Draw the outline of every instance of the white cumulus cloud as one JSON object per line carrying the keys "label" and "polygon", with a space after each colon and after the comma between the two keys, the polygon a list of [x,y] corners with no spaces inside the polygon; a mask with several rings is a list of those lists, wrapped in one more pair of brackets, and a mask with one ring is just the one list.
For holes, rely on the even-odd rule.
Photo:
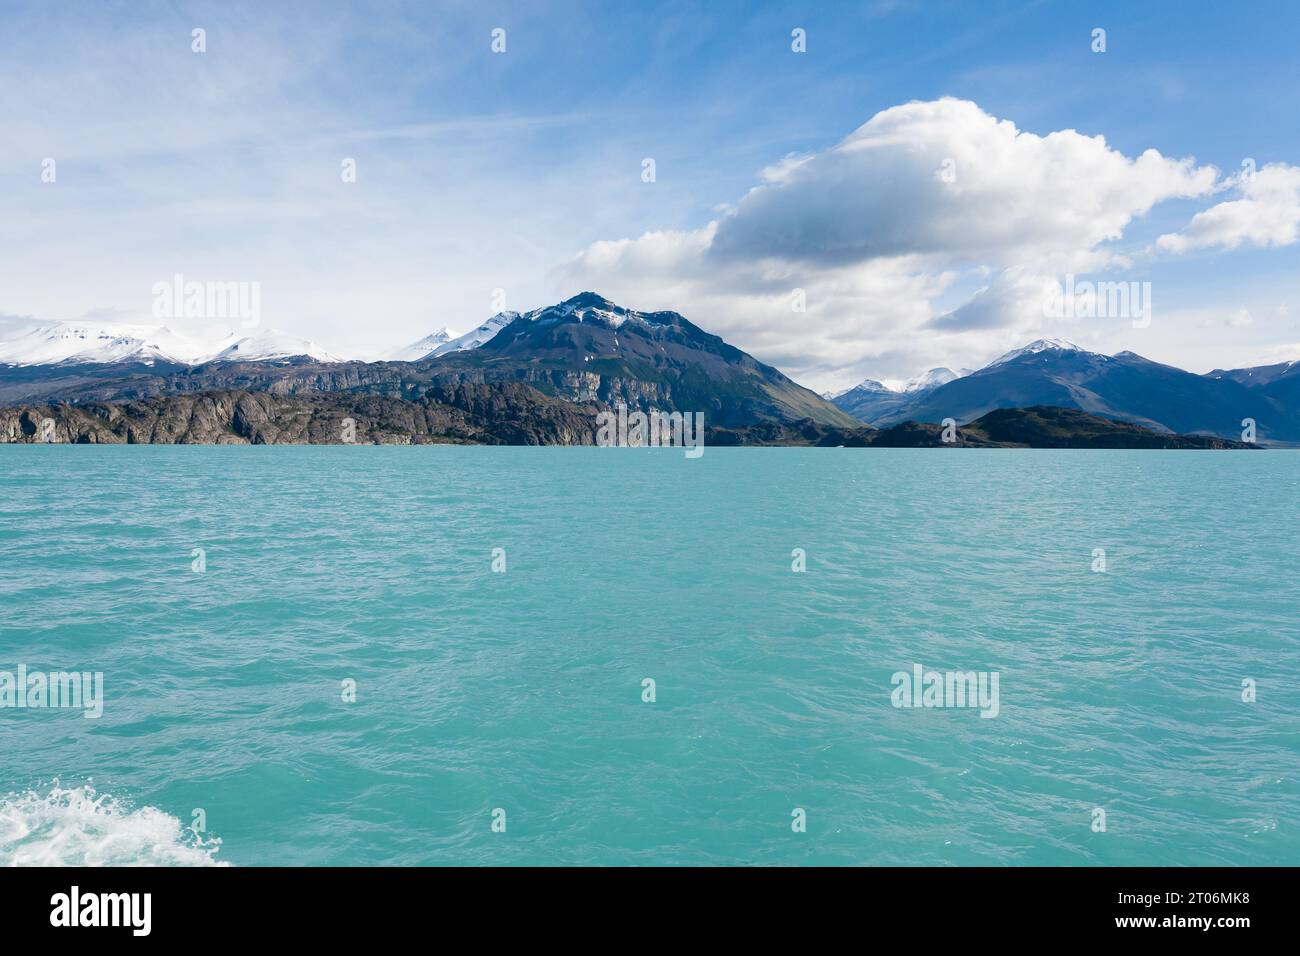
{"label": "white cumulus cloud", "polygon": [[947,98],[931,102],[913,102],[882,111],[830,150],[778,166],[778,174],[749,192],[732,215],[720,220],[712,250],[714,256],[767,257],[829,265],[908,254],[933,255],[976,262],[1079,255],[1120,236],[1131,220],[1164,199],[1202,195],[1214,188],[1216,170],[1148,150],[1133,160],[1106,145],[1104,138],[1066,130],[1040,137],[990,115],[972,102]]}
{"label": "white cumulus cloud", "polygon": [[1174,253],[1207,248],[1232,249],[1244,244],[1262,247],[1292,245],[1300,235],[1300,168],[1283,163],[1266,165],[1252,176],[1240,175],[1232,180],[1242,198],[1223,202],[1196,214],[1183,232],[1161,235],[1157,241],[1158,249]]}
{"label": "white cumulus cloud", "polygon": [[[965,360],[972,353],[1016,344],[1017,335],[1041,325],[1043,285],[1064,272],[1126,267],[1128,261],[1108,248],[1132,222],[1163,200],[1208,195],[1219,179],[1216,169],[1149,150],[1130,158],[1097,137],[1066,129],[1040,136],[989,114],[973,102],[946,98],[885,109],[828,150],[785,158],[762,172],[760,182],[716,220],[697,230],[649,233],[639,238],[596,242],[560,269],[563,279],[648,307],[675,309],[771,363],[812,380],[849,379],[858,368],[877,368],[881,357]],[[935,304],[961,277],[995,274],[964,303]],[[791,312],[794,289],[805,290],[807,312]]]}

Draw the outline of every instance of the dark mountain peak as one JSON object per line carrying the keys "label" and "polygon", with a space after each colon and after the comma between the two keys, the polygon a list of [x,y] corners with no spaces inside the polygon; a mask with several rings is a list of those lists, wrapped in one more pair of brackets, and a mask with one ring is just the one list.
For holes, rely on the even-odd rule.
{"label": "dark mountain peak", "polygon": [[644,312],[622,306],[597,293],[588,291],[580,293],[554,305],[540,308],[524,315],[525,320],[543,325],[568,322],[605,324],[617,328],[627,321],[632,320],[645,326],[671,326],[687,331],[698,331],[678,313],[669,311]]}
{"label": "dark mountain peak", "polygon": [[1149,371],[1153,373],[1173,373],[1179,376],[1192,376],[1199,379],[1205,377],[1186,371],[1175,366],[1153,360],[1132,351],[1122,351],[1113,356],[1114,361],[1129,366]]}
{"label": "dark mountain peak", "polygon": [[476,349],[445,354],[430,365],[429,374],[441,381],[523,381],[547,395],[612,407],[620,402],[636,408],[705,413],[712,427],[743,427],[763,421],[796,421],[807,417],[831,426],[855,427],[855,419],[772,368],[673,312],[641,312],[621,306],[590,290],[520,316]]}
{"label": "dark mountain peak", "polygon": [[641,319],[640,314],[619,305],[594,292],[583,292],[553,305],[541,307],[519,317],[524,323],[539,326],[552,326],[567,323],[592,323],[617,328],[629,319]]}
{"label": "dark mountain peak", "polygon": [[616,310],[625,311],[611,301],[597,293],[589,291],[584,291],[563,301],[552,308],[573,311],[581,309],[599,309],[611,311]]}

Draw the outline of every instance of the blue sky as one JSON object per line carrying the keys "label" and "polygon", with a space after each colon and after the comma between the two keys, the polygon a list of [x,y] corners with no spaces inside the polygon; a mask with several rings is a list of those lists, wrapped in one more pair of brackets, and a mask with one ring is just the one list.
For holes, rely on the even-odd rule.
{"label": "blue sky", "polygon": [[[1296,55],[1300,7],[1266,2],[1228,11],[1212,3],[427,3],[4,3],[0,4],[0,271],[0,332],[28,323],[88,318],[148,321],[153,284],[179,272],[192,279],[259,281],[267,324],[348,350],[400,345],[444,325],[463,332],[488,317],[498,288],[508,308],[532,309],[591,287],[632,308],[672,308],[816,388],[844,387],[864,377],[902,378],[933,365],[976,366],[1033,337],[1058,335],[1104,352],[1126,349],[1196,370],[1300,357],[1300,282],[1290,216],[1291,165],[1300,164]],[[1152,283],[1152,322],[1045,320],[1024,290],[1063,273]],[[926,178],[899,172],[899,156],[927,163],[946,152],[960,153],[960,216],[935,207]],[[1275,169],[1251,208],[1230,207],[1179,247],[1193,216],[1245,196],[1232,181],[1246,158]],[[880,112],[899,109],[900,144],[871,133],[866,165],[835,150]],[[1026,135],[993,169],[999,120]],[[1003,209],[1019,203],[1039,222],[1013,218],[1015,238],[994,229]],[[947,97],[972,107],[906,112],[906,104]],[[1101,135],[1112,163],[1094,180],[1095,149],[1082,140]],[[1149,149],[1163,161],[1148,177],[1124,166]],[[1118,223],[1103,241],[1077,221],[1092,215]],[[1068,129],[1082,134],[1056,150],[1038,139]],[[207,30],[207,52],[191,53],[192,28]],[[1236,220],[1260,213],[1278,220],[1266,230]],[[790,289],[806,290],[807,311],[790,311]],[[357,182],[341,182],[342,159],[356,159]],[[57,160],[57,182],[41,182],[43,159]],[[490,50],[493,28],[506,29],[506,53]],[[807,53],[791,51],[793,28],[806,30]],[[1091,51],[1093,28],[1106,29],[1106,52]],[[655,182],[642,182],[643,159],[655,159]]]}

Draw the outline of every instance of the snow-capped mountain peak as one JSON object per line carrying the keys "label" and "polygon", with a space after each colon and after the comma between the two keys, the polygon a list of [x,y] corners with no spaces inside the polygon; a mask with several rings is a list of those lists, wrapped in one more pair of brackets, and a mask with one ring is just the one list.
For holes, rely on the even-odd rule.
{"label": "snow-capped mountain peak", "polygon": [[312,341],[270,329],[266,329],[238,339],[211,357],[208,361],[258,361],[284,359],[292,357],[304,356],[320,362],[332,363],[343,360]]}
{"label": "snow-capped mountain peak", "polygon": [[32,329],[8,342],[0,343],[0,364],[19,366],[46,365],[65,363],[88,364],[163,363],[195,365],[211,361],[253,361],[303,355],[325,363],[341,360],[311,341],[268,329],[245,335],[220,329],[203,332],[177,332],[167,326],[108,322],[60,322]]}
{"label": "snow-capped mountain peak", "polygon": [[911,395],[932,389],[970,374],[970,369],[962,369],[959,373],[945,367],[938,367],[891,386],[879,380],[867,379],[852,388],[823,396],[829,400],[833,400],[853,394],[865,395],[870,394],[882,394]]}
{"label": "snow-capped mountain peak", "polygon": [[891,393],[895,391],[877,380],[867,379],[848,389],[833,393],[827,393],[824,397],[830,400],[854,393]]}
{"label": "snow-capped mountain peak", "polygon": [[180,334],[165,326],[83,321],[55,323],[31,329],[11,341],[0,344],[0,364],[23,366],[55,364],[62,362],[88,363],[165,362],[188,365],[210,351],[217,343],[189,335]]}
{"label": "snow-capped mountain peak", "polygon": [[911,393],[931,389],[955,380],[961,376],[946,367],[937,367],[929,370],[904,382],[900,390],[904,393]]}
{"label": "snow-capped mountain peak", "polygon": [[436,347],[428,357],[443,355],[452,352],[477,348],[494,337],[502,329],[520,317],[520,313],[512,311],[504,311],[494,315],[478,327],[462,335],[452,338]]}
{"label": "snow-capped mountain peak", "polygon": [[444,327],[406,346],[389,351],[381,357],[385,360],[414,362],[429,356],[441,346],[450,342],[458,337],[458,333]]}
{"label": "snow-capped mountain peak", "polygon": [[1005,363],[1023,356],[1052,351],[1065,352],[1085,352],[1081,348],[1065,340],[1056,338],[1049,338],[1045,339],[1039,339],[1021,348],[1006,353],[986,366],[991,367]]}

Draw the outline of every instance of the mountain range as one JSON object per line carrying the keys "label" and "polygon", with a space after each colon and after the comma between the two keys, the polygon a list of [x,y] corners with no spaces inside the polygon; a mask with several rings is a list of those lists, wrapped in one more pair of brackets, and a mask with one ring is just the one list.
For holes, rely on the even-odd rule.
{"label": "mountain range", "polygon": [[340,358],[314,342],[270,329],[259,330],[246,334],[223,330],[206,335],[175,331],[164,325],[144,325],[105,322],[101,323],[63,322],[32,329],[7,342],[0,343],[0,366],[33,366],[67,364],[164,364],[191,365],[217,361],[275,360],[302,355],[318,362],[337,362]]}
{"label": "mountain range", "polygon": [[1300,362],[1254,368],[1217,370],[1201,375],[1158,363],[1129,351],[1110,356],[1084,350],[1063,340],[1039,340],[1002,356],[983,368],[932,387],[916,389],[906,394],[878,390],[878,382],[868,382],[832,398],[833,403],[869,424],[881,427],[906,420],[970,422],[995,409],[1041,406],[1072,408],[1115,420],[1134,423],[1157,432],[1239,437],[1246,419],[1254,419],[1258,439],[1285,442],[1300,442]]}
{"label": "mountain range", "polygon": [[[1052,338],[1033,342],[976,370],[937,368],[892,387],[871,379],[843,392],[820,396],[673,311],[639,312],[587,291],[558,304],[523,313],[502,311],[463,336],[444,328],[374,361],[347,360],[312,342],[268,329],[199,338],[161,326],[66,323],[34,329],[0,346],[0,404],[42,403],[75,404],[137,402],[166,396],[265,392],[281,398],[337,393],[377,396],[402,402],[446,401],[457,389],[521,387],[543,399],[596,408],[624,403],[633,408],[703,413],[709,427],[744,444],[804,437],[810,443],[835,440],[867,426],[884,431],[908,422],[969,424],[1001,408],[1057,407],[1134,425],[1158,435],[1195,434],[1239,438],[1245,419],[1254,419],[1261,441],[1300,442],[1300,362],[1194,374],[1126,352],[1107,357]],[[476,419],[465,431],[500,437],[486,419]],[[524,400],[512,391],[515,412]]]}

